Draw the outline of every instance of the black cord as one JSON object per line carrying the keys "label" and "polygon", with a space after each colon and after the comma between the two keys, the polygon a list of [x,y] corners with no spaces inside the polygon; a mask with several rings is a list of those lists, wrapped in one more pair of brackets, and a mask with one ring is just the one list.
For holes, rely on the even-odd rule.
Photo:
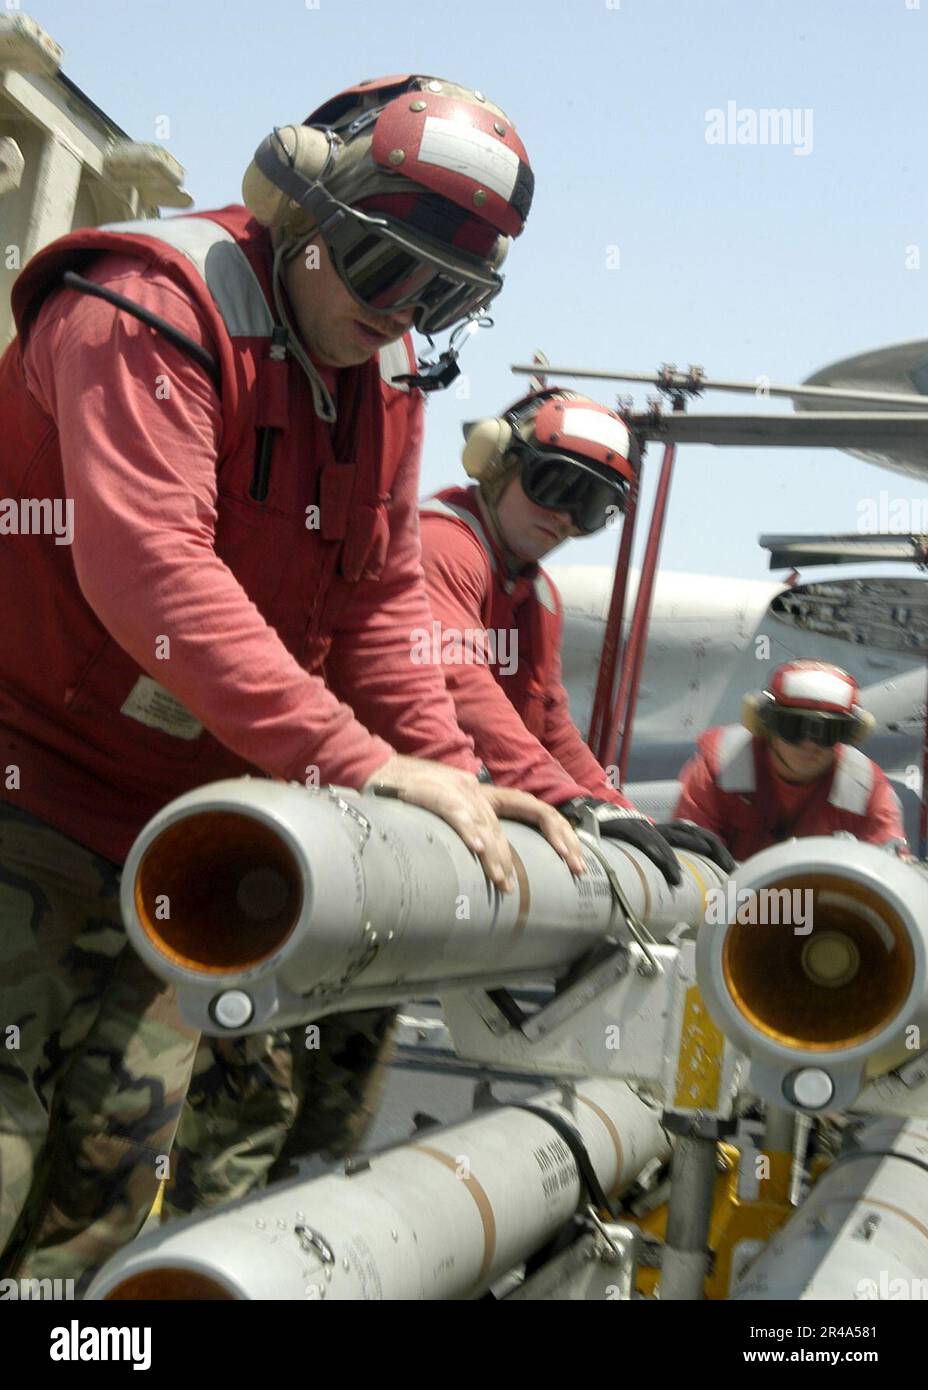
{"label": "black cord", "polygon": [[63,276],[64,285],[73,290],[100,298],[127,312],[161,333],[178,348],[196,361],[206,372],[216,389],[217,393],[221,394],[221,369],[219,363],[204,348],[161,317],[117,293],[86,279],[72,271],[66,271]]}

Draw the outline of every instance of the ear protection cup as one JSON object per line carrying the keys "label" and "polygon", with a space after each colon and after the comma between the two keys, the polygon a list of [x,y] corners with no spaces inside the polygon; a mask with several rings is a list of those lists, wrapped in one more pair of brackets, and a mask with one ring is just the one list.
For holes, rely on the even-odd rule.
{"label": "ear protection cup", "polygon": [[875,717],[870,712],[858,707],[857,711],[858,723],[852,737],[847,741],[856,746],[862,744],[870,737],[876,722]]}
{"label": "ear protection cup", "polygon": [[505,261],[512,243],[512,238],[501,234],[498,238],[491,254],[488,258],[488,263],[491,269],[498,272]]}
{"label": "ear protection cup", "polygon": [[766,733],[766,727],[761,714],[763,696],[759,692],[747,693],[743,698],[741,710],[741,723],[752,735],[761,736]]}
{"label": "ear protection cup", "polygon": [[[491,417],[464,426],[466,441],[462,455],[462,461],[465,472],[477,481],[490,482],[500,475],[505,462],[505,456],[512,443],[514,431],[525,417],[533,413],[543,401],[552,398],[570,399],[573,394],[562,387],[549,387],[539,391],[531,391],[510,406],[503,417]],[[494,268],[501,264],[510,244],[510,238],[500,237],[497,249],[498,258]]]}
{"label": "ear protection cup", "polygon": [[[329,160],[332,150],[328,135],[322,130],[300,125],[287,125],[266,137],[259,146],[243,178],[242,189],[243,202],[262,225],[271,228],[279,227],[295,210],[293,200],[273,181],[273,169],[278,165],[282,170],[291,168],[290,158],[293,170],[309,182],[318,181]],[[265,169],[258,168],[259,156]],[[281,141],[287,153],[281,147]]]}
{"label": "ear protection cup", "polygon": [[477,422],[467,430],[466,440],[462,454],[463,467],[468,476],[478,481],[490,481],[498,471],[512,439],[512,429],[508,421],[502,418],[490,417]]}

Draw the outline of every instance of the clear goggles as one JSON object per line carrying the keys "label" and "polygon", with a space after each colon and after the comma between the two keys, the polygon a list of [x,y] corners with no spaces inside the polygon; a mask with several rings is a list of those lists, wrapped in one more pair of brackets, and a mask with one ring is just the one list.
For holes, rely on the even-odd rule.
{"label": "clear goggles", "polygon": [[444,245],[418,232],[413,233],[382,215],[374,218],[352,208],[349,215],[323,226],[322,235],[339,276],[353,297],[364,307],[379,313],[395,313],[415,306],[414,325],[423,334],[437,333],[485,308],[502,288],[502,276],[487,267],[486,261],[464,252],[455,252],[453,259]]}
{"label": "clear goggles", "polygon": [[814,711],[792,710],[771,702],[764,711],[764,722],[768,730],[789,744],[796,745],[809,741],[821,747],[831,748],[840,743],[850,742],[859,723],[853,716]]}
{"label": "clear goggles", "polygon": [[526,495],[533,503],[544,508],[569,514],[575,527],[584,534],[591,534],[605,527],[617,510],[624,511],[629,487],[623,480],[610,481],[566,455],[534,452],[526,446],[521,465],[521,484]]}

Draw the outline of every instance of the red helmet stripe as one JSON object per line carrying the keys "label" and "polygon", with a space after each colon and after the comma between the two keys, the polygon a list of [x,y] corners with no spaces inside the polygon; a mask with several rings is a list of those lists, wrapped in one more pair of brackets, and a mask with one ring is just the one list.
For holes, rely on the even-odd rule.
{"label": "red helmet stripe", "polygon": [[400,89],[414,81],[415,74],[396,74],[372,79],[368,79],[345,89],[315,108],[306,118],[303,125],[328,125],[337,121],[349,111],[355,114],[360,99],[371,94],[385,99],[393,88]]}
{"label": "red helmet stripe", "polygon": [[531,200],[532,176],[524,146],[512,127],[476,102],[467,103],[457,97],[427,92],[399,96],[387,105],[376,122],[371,153],[381,167],[392,170],[468,210],[511,237],[521,233]]}

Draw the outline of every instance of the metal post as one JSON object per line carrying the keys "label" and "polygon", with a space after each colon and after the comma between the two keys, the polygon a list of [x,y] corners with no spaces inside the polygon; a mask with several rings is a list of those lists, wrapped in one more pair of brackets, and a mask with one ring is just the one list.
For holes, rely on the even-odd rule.
{"label": "metal post", "polygon": [[[926,698],[923,731],[922,770],[920,793],[919,840],[919,858],[925,860],[928,855],[928,785],[928,721],[928,683],[926,683]],[[928,678],[928,662],[926,662],[926,678]]]}
{"label": "metal post", "polygon": [[707,1261],[707,1247],[717,1171],[716,1140],[690,1134],[677,1137],[671,1168],[671,1192],[660,1284],[660,1301],[702,1300]]}
{"label": "metal post", "polygon": [[770,1105],[767,1110],[763,1142],[763,1147],[766,1152],[774,1152],[793,1153],[796,1117],[795,1111]]}
{"label": "metal post", "polygon": [[612,592],[603,643],[587,742],[603,765],[612,760],[613,753],[604,734],[607,728],[607,721],[611,722],[616,669],[621,658],[623,643],[623,628],[630,561],[634,537],[643,463],[643,459],[637,477],[631,486],[616,563]]}
{"label": "metal post", "polygon": [[647,639],[647,631],[653,594],[654,577],[657,569],[676,450],[674,443],[664,447],[662,463],[629,638],[624,651],[625,658],[620,686],[607,735],[607,746],[614,750],[621,720],[621,745],[618,752],[619,786],[624,783],[629,753],[640,679]]}

